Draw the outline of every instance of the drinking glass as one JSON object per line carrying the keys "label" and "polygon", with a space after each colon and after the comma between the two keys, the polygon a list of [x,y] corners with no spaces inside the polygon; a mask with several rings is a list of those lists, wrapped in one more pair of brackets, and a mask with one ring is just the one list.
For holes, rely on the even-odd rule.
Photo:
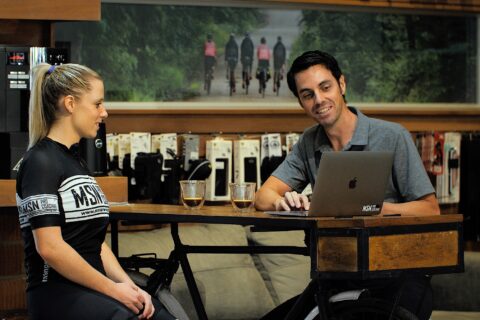
{"label": "drinking glass", "polygon": [[184,206],[189,209],[200,209],[203,205],[205,198],[205,180],[179,180],[181,192],[181,199]]}
{"label": "drinking glass", "polygon": [[240,212],[246,213],[252,211],[254,204],[256,187],[256,183],[246,182],[242,183],[229,183],[231,201],[235,211]]}

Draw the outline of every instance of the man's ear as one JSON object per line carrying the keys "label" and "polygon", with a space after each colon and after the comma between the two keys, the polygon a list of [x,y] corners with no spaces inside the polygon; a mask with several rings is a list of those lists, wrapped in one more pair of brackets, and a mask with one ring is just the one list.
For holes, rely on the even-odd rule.
{"label": "man's ear", "polygon": [[61,103],[65,109],[68,113],[73,113],[75,105],[75,100],[73,96],[71,95],[67,95],[62,99]]}
{"label": "man's ear", "polygon": [[344,75],[341,75],[339,79],[339,83],[341,91],[342,96],[345,96],[346,90],[346,81]]}

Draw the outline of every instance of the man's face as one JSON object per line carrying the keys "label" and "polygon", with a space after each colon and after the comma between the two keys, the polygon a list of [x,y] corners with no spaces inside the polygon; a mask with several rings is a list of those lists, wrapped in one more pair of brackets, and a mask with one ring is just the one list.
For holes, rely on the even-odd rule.
{"label": "man's face", "polygon": [[330,71],[322,65],[314,65],[307,69],[296,74],[295,77],[299,102],[306,113],[322,126],[327,129],[335,125],[342,113],[347,107],[342,95],[345,93],[346,86],[343,75],[339,78],[339,84]]}

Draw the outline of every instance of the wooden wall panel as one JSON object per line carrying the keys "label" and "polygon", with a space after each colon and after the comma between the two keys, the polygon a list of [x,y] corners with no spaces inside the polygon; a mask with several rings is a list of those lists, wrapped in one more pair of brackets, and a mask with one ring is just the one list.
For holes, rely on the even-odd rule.
{"label": "wooden wall panel", "polygon": [[13,20],[0,20],[0,44],[13,45],[42,46],[53,46],[53,34],[52,22],[48,21],[35,21]]}
{"label": "wooden wall panel", "polygon": [[15,197],[16,190],[15,192],[16,181],[12,179],[0,179],[0,207],[16,206],[16,195]]}
{"label": "wooden wall panel", "polygon": [[113,177],[107,176],[109,177],[96,177],[97,182],[107,198],[109,202],[115,202],[119,203],[128,202],[128,182],[127,177]]}
{"label": "wooden wall panel", "polygon": [[0,279],[0,311],[5,310],[17,310],[26,309],[26,281],[24,276],[19,276],[17,277]]}
{"label": "wooden wall panel", "polygon": [[[96,177],[97,182],[106,196],[109,202],[128,202],[128,192],[127,177],[112,177],[108,176],[106,177]],[[12,179],[0,179],[0,207],[15,207],[16,205],[15,191],[16,181]],[[2,230],[0,226],[0,231]]]}
{"label": "wooden wall panel", "polygon": [[282,4],[290,5],[294,4],[301,5],[317,5],[343,7],[357,7],[375,10],[376,9],[399,9],[411,11],[441,11],[464,12],[480,12],[480,0],[423,0],[419,1],[405,0],[344,0],[340,1],[336,0],[256,0],[261,3],[272,4]]}
{"label": "wooden wall panel", "polygon": [[83,0],[79,1],[75,0],[63,0],[59,1],[45,0],[0,0],[0,19],[18,19],[41,20],[93,20],[98,21],[101,17],[101,13],[100,0]]}
{"label": "wooden wall panel", "polygon": [[[183,133],[187,132],[208,134],[221,132],[226,134],[278,132],[280,133],[301,132],[306,128],[314,124],[313,120],[307,117],[300,107],[288,109],[282,108],[259,108],[255,110],[250,107],[246,109],[237,108],[207,109],[184,108],[174,109],[108,109],[109,117],[105,120],[107,132],[118,133],[126,133],[135,131],[157,133],[165,133],[172,132]],[[360,108],[366,115],[377,118],[399,123],[411,131],[480,131],[480,107],[460,107],[456,108],[453,106],[449,109],[444,107],[423,109],[419,108]]]}

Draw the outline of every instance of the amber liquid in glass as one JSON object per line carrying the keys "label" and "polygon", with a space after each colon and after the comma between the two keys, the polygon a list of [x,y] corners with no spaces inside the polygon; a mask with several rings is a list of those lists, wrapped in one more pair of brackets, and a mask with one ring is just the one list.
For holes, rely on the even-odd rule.
{"label": "amber liquid in glass", "polygon": [[250,207],[253,201],[248,199],[246,200],[235,200],[233,201],[236,207],[240,209],[244,209]]}
{"label": "amber liquid in glass", "polygon": [[184,198],[183,200],[186,205],[190,207],[195,207],[201,204],[203,198],[199,197],[193,197],[191,198]]}

